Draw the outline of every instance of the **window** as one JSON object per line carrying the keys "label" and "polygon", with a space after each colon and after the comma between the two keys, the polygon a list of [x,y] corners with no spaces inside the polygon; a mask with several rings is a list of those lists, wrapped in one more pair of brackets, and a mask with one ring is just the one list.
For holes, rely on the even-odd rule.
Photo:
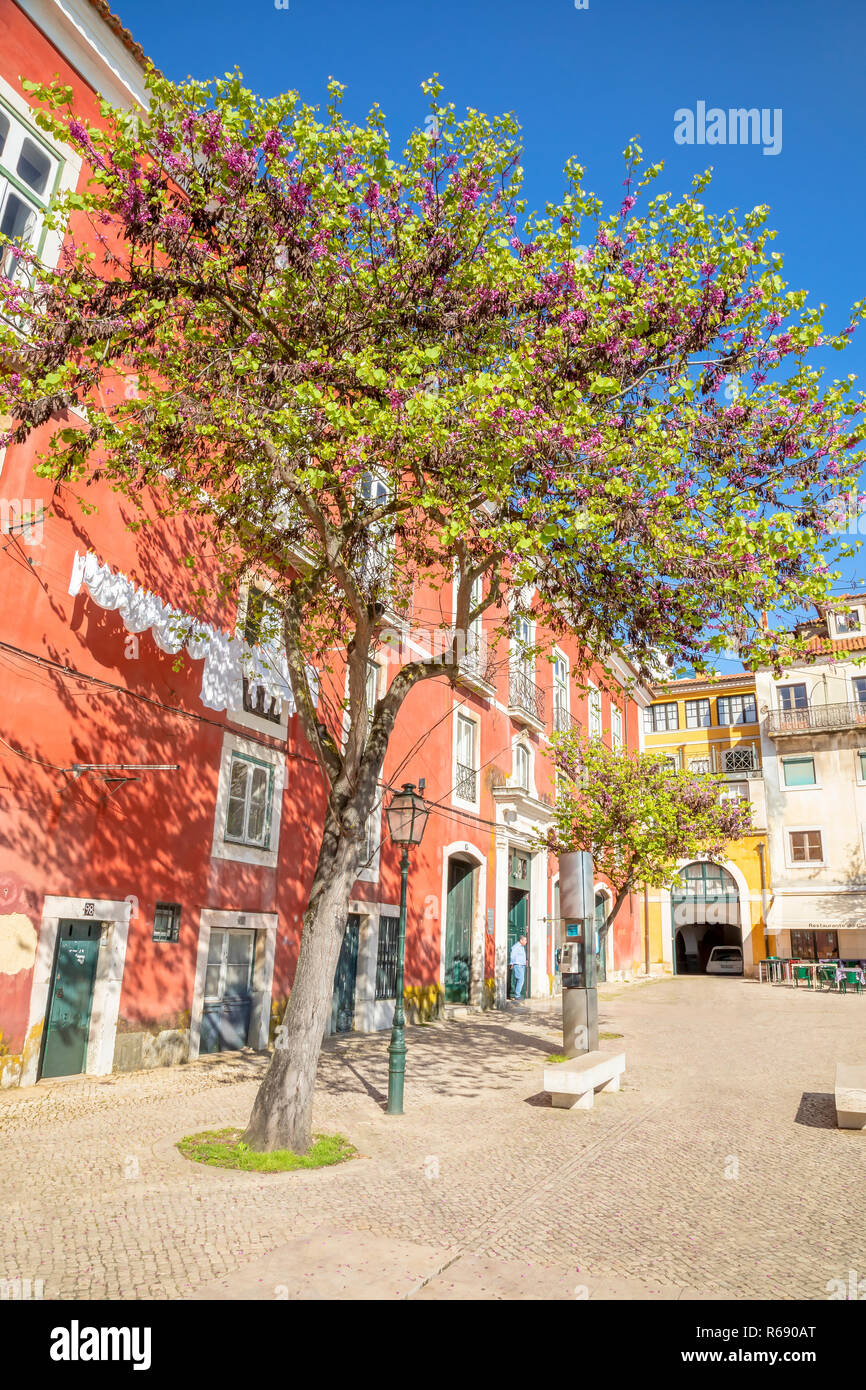
{"label": "window", "polygon": [[[366,546],[358,569],[362,583],[376,590],[389,587],[391,566],[392,535],[384,518],[379,518],[364,526]],[[373,472],[365,472],[360,479],[360,492],[359,521],[365,510],[374,511],[386,502],[390,490],[386,479]]]}
{"label": "window", "polygon": [[644,711],[645,731],[650,732],[661,732],[667,730],[675,730],[679,728],[677,702],[648,706]]}
{"label": "window", "polygon": [[181,908],[179,904],[158,902],[155,906],[152,940],[158,942],[177,942],[179,938],[179,929]]}
{"label": "window", "polygon": [[836,931],[817,931],[794,929],[791,933],[791,952],[794,959],[815,961],[839,958],[838,937]]}
{"label": "window", "polygon": [[513,659],[517,673],[529,680],[533,680],[535,674],[533,657],[530,650],[533,646],[534,639],[533,635],[532,624],[526,617],[520,616],[515,620],[515,628],[513,650]]}
{"label": "window", "polygon": [[719,797],[720,801],[734,801],[749,800],[749,794],[748,783],[730,783],[722,787]]}
{"label": "window", "polygon": [[755,765],[754,751],[750,748],[736,748],[725,750],[723,754],[723,771],[727,773],[753,770]]}
{"label": "window", "polygon": [[852,683],[856,702],[860,704],[866,704],[866,677],[858,677],[853,679]]}
{"label": "window", "polygon": [[822,834],[820,830],[789,831],[791,863],[823,862]]}
{"label": "window", "polygon": [[376,1001],[396,998],[399,933],[399,916],[382,914],[379,919],[375,995]]}
{"label": "window", "polygon": [[204,993],[206,1000],[222,1000],[228,998],[248,998],[252,988],[255,959],[255,932],[248,930],[213,930],[210,936]]}
{"label": "window", "polygon": [[588,693],[588,733],[590,738],[602,736],[602,714],[601,691],[591,686]]}
{"label": "window", "polygon": [[[0,104],[0,233],[19,247],[38,250],[45,213],[55,188],[61,163],[32,131],[6,107]],[[0,272],[11,278],[21,278],[26,271],[14,246],[0,246]]]}
{"label": "window", "polygon": [[685,704],[686,728],[711,727],[711,712],[710,699],[703,699],[687,700]]}
{"label": "window", "polygon": [[777,687],[779,699],[779,706],[782,711],[789,711],[808,708],[807,689],[805,684],[792,684]]}
{"label": "window", "polygon": [[666,756],[663,760],[665,767],[671,771],[676,772],[680,771],[680,765],[679,754]]}
{"label": "window", "polygon": [[611,741],[613,750],[620,750],[623,745],[623,719],[622,712],[616,707],[612,705],[611,714]]}
{"label": "window", "polygon": [[558,655],[554,662],[553,685],[553,699],[554,731],[565,732],[570,728],[571,723],[569,707],[569,675],[568,664],[564,656]]}
{"label": "window", "polygon": [[377,662],[370,660],[368,664],[366,686],[366,703],[368,720],[372,720],[376,704],[378,700],[380,666]]}
{"label": "window", "polygon": [[784,786],[789,787],[816,786],[814,758],[805,757],[787,758],[783,759],[783,768]]}
{"label": "window", "polygon": [[733,695],[726,697],[719,697],[717,701],[718,725],[725,726],[757,722],[757,714],[755,696],[750,694],[747,695]]}
{"label": "window", "polygon": [[[466,634],[465,651],[460,663],[465,670],[482,678],[485,676],[487,667],[482,620],[479,614],[475,619],[470,621]],[[483,583],[480,575],[472,583],[469,602],[470,613],[483,601]]]}
{"label": "window", "polygon": [[859,780],[866,783],[866,751],[860,751],[858,755],[859,761]]}
{"label": "window", "polygon": [[693,758],[689,760],[689,771],[696,775],[708,775],[711,770],[711,759],[707,757]]}
{"label": "window", "polygon": [[268,847],[270,832],[270,811],[273,770],[269,765],[243,755],[232,753],[229,795],[225,834],[225,840],[262,847]]}
{"label": "window", "polygon": [[[279,605],[264,592],[254,587],[250,587],[247,594],[243,631],[244,638],[250,646],[266,648],[282,642],[282,618]],[[282,717],[282,702],[274,696],[268,696],[264,687],[244,675],[243,680],[243,707],[245,711],[279,724]]]}
{"label": "window", "polygon": [[680,728],[680,714],[677,709],[677,704],[675,700],[668,705],[650,705],[644,711],[644,728],[648,734],[662,734],[666,728]]}
{"label": "window", "polygon": [[528,791],[530,786],[530,752],[524,744],[519,743],[514,747],[513,782],[515,787]]}
{"label": "window", "polygon": [[858,611],[855,609],[834,614],[837,633],[842,634],[855,633],[860,631],[860,619]]}
{"label": "window", "polygon": [[457,735],[455,791],[456,796],[465,801],[475,802],[477,797],[476,745],[477,727],[474,721],[458,712],[457,719]]}

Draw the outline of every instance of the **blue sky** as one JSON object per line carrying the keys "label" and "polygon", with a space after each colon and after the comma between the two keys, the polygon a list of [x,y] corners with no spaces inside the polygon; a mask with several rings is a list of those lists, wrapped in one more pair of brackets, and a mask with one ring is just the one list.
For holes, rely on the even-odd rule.
{"label": "blue sky", "polygon": [[[768,203],[790,285],[809,289],[811,301],[828,304],[827,326],[835,331],[846,325],[850,303],[866,295],[862,229],[866,204],[863,183],[863,57],[866,28],[865,0],[731,0],[715,5],[695,0],[589,0],[589,8],[577,10],[573,0],[320,0],[289,0],[289,9],[277,9],[273,0],[115,0],[120,17],[166,75],[208,77],[239,66],[248,85],[265,94],[296,88],[307,102],[322,102],[329,75],[346,84],[347,114],[360,117],[375,100],[384,109],[392,139],[399,143],[427,114],[419,83],[436,70],[458,109],[514,110],[524,130],[527,199],[532,207],[560,194],[563,163],[573,154],[587,167],[587,184],[611,203],[621,197],[622,147],[637,134],[649,161],[665,159],[660,185],[681,193],[695,172],[712,164],[715,174],[704,200],[714,210]],[[710,107],[781,108],[781,152],[766,156],[760,145],[679,145],[674,142],[674,111],[702,101]],[[866,377],[866,341],[860,336],[845,354],[828,353],[830,371]],[[844,566],[847,581],[866,580],[866,557]]]}

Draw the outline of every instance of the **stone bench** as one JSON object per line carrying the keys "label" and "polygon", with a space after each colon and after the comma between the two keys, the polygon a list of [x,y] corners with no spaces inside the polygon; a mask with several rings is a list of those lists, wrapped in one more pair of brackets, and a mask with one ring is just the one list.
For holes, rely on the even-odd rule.
{"label": "stone bench", "polygon": [[866,1126],[866,1065],[861,1064],[857,1065],[837,1063],[835,1079],[835,1100],[837,1120],[837,1126],[841,1128],[863,1130]]}
{"label": "stone bench", "polygon": [[593,1107],[595,1091],[620,1091],[620,1076],[625,1072],[625,1054],[593,1051],[562,1062],[546,1066],[544,1070],[544,1089],[551,1093],[553,1107],[589,1109]]}

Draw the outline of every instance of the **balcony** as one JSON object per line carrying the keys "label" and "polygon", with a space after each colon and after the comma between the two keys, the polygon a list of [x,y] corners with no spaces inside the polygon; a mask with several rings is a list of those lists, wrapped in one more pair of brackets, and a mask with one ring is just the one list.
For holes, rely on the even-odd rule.
{"label": "balcony", "polygon": [[545,703],[544,691],[522,670],[512,670],[510,674],[509,689],[509,714],[515,721],[537,732],[543,732]]}
{"label": "balcony", "polygon": [[481,647],[469,651],[458,660],[457,679],[458,683],[489,699],[495,695],[495,674],[492,661],[486,649]]}
{"label": "balcony", "polygon": [[477,779],[478,775],[475,769],[458,763],[456,770],[456,779],[454,793],[457,797],[467,802],[475,803],[477,796]]}
{"label": "balcony", "polygon": [[866,703],[850,702],[822,705],[806,708],[771,711],[767,716],[766,731],[769,736],[774,738],[784,736],[837,731],[860,728],[866,728]]}
{"label": "balcony", "polygon": [[572,732],[578,733],[582,727],[580,721],[570,713],[566,707],[555,703],[553,713],[553,727],[555,732],[563,733]]}

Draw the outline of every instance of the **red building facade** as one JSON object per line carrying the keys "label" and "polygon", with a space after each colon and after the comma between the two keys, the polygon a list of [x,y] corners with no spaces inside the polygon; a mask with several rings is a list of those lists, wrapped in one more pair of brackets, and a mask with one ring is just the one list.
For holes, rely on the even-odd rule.
{"label": "red building facade", "polygon": [[[37,478],[33,463],[58,421],[0,459],[0,1060],[0,1085],[32,1084],[38,1077],[166,1064],[228,1047],[262,1047],[291,987],[303,910],[315,863],[324,792],[318,769],[302,735],[285,680],[244,641],[250,587],[243,585],[233,609],[196,609],[191,586],[202,583],[179,560],[191,544],[182,521],[132,532],[129,502],[98,485],[87,488],[87,515],[74,492]],[[609,675],[579,668],[577,645],[528,630],[523,639],[547,653],[528,662],[521,648],[490,642],[489,657],[467,659],[457,682],[427,681],[413,689],[399,718],[384,770],[381,804],[370,821],[366,861],[355,886],[334,995],[332,1028],[368,1031],[391,1026],[400,873],[382,813],[393,785],[420,781],[431,812],[423,843],[413,854],[407,929],[406,987],[411,1016],[429,1016],[445,1003],[500,1006],[509,994],[509,942],[527,931],[530,994],[543,997],[555,990],[554,947],[558,909],[556,862],[533,848],[533,836],[552,816],[551,730],[578,721],[586,732],[635,749],[641,737],[640,707],[650,700],[624,661]],[[19,80],[59,78],[74,87],[81,115],[98,122],[97,89],[123,105],[142,99],[141,53],[99,0],[64,6],[21,0],[0,10],[0,207],[47,260],[60,249],[42,229],[41,211],[56,186],[83,187],[88,174],[73,151],[49,143],[34,122]],[[401,660],[415,659],[439,624],[452,622],[448,588],[415,593],[416,620],[382,648],[370,679],[370,698],[382,693]],[[617,917],[601,969],[628,973],[644,964],[641,906],[627,904]],[[317,677],[333,701],[342,695],[340,661]],[[477,649],[484,654],[496,618],[486,614]]]}

